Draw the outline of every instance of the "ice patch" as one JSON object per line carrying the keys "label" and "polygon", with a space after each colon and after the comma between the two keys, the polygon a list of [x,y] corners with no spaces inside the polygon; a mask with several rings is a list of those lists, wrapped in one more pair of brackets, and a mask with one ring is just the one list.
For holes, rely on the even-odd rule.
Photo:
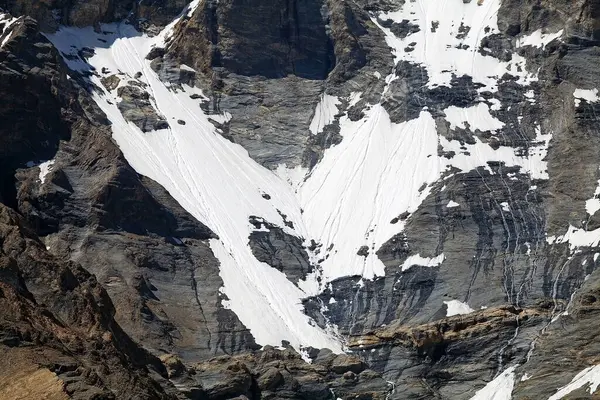
{"label": "ice patch", "polygon": [[229,112],[225,112],[222,114],[212,114],[208,116],[208,118],[220,124],[224,124],[230,121],[232,117],[232,116]]}
{"label": "ice patch", "polygon": [[580,106],[581,100],[586,100],[588,102],[596,102],[600,100],[598,96],[598,89],[594,88],[589,90],[585,89],[575,89],[573,94],[574,98],[575,105],[576,107]]}
{"label": "ice patch", "polygon": [[4,14],[0,13],[0,25],[3,25],[2,31],[0,31],[0,37],[2,40],[0,43],[0,49],[11,39],[13,33],[12,29],[10,29],[12,25],[20,19],[19,17],[15,18],[8,14]]}
{"label": "ice patch", "polygon": [[[445,137],[440,137],[440,143],[445,151],[452,151],[456,154],[449,160],[449,164],[465,172],[472,170],[480,166],[486,166],[489,161],[498,161],[503,162],[508,166],[518,166],[522,168],[523,172],[529,173],[533,179],[548,179],[546,156],[549,142],[552,136],[551,134],[542,134],[538,127],[535,143],[528,150],[529,154],[518,154],[513,147],[501,146],[495,149],[475,137],[475,144],[462,144],[458,141],[448,141]],[[488,172],[492,172],[489,167]]]}
{"label": "ice patch", "polygon": [[53,163],[54,165],[55,160],[49,160],[44,162],[39,165],[40,172],[39,173],[39,180],[40,180],[42,184],[44,184],[46,176],[52,169]]}
{"label": "ice patch", "polygon": [[512,397],[512,393],[515,382],[515,374],[514,372],[517,366],[517,365],[509,367],[483,388],[478,391],[470,400],[510,400]]}
{"label": "ice patch", "polygon": [[450,123],[450,129],[454,130],[458,127],[462,129],[467,129],[467,125],[472,132],[478,130],[482,132],[496,131],[502,128],[505,124],[490,114],[488,105],[484,103],[478,103],[477,105],[466,108],[461,108],[453,106],[448,107],[443,111],[446,115],[445,119]]}
{"label": "ice patch", "polygon": [[192,72],[196,72],[196,70],[184,64],[181,64],[180,67],[181,70]]}
{"label": "ice patch", "polygon": [[464,315],[476,311],[467,304],[458,300],[451,300],[442,302],[447,306],[447,311],[446,316],[449,317],[457,315]]}
{"label": "ice patch", "polygon": [[281,179],[285,181],[296,191],[304,180],[308,172],[307,168],[302,167],[299,165],[293,168],[288,168],[286,164],[279,164],[275,172]]}
{"label": "ice patch", "polygon": [[353,107],[355,105],[361,100],[362,96],[362,92],[351,92],[351,93],[348,99],[349,102],[348,107],[349,108]]}
{"label": "ice patch", "polygon": [[433,267],[439,266],[445,259],[445,255],[442,253],[437,256],[432,258],[428,257],[423,257],[419,254],[408,257],[402,265],[402,271],[405,271],[409,269],[414,266]]}
{"label": "ice patch", "polygon": [[542,29],[539,29],[530,34],[517,39],[517,47],[531,46],[541,48],[543,49],[548,44],[554,40],[562,36],[564,30],[562,29],[555,33],[542,33]]}
{"label": "ice patch", "polygon": [[588,388],[590,394],[594,394],[600,385],[600,364],[595,366],[592,366],[585,369],[576,375],[569,384],[561,388],[547,400],[558,400],[562,399],[569,394],[574,391],[581,388],[586,387]]}
{"label": "ice patch", "polygon": [[460,205],[460,204],[451,200],[450,200],[448,204],[445,206],[448,208],[452,208],[459,207]]}
{"label": "ice patch", "polygon": [[324,127],[332,123],[339,111],[337,106],[341,103],[338,97],[329,95],[324,93],[316,107],[313,119],[312,120],[309,129],[312,134],[317,134],[323,131]]}
{"label": "ice patch", "polygon": [[590,216],[593,216],[599,209],[600,211],[600,180],[598,180],[596,189],[592,198],[587,200],[585,205],[586,211]]}
{"label": "ice patch", "polygon": [[600,227],[592,231],[586,231],[580,228],[575,228],[574,226],[570,225],[566,233],[561,236],[550,236],[546,239],[549,244],[554,244],[569,243],[571,250],[573,250],[579,247],[597,247],[600,242]]}
{"label": "ice patch", "polygon": [[535,75],[526,71],[526,60],[517,54],[513,54],[512,61],[505,62],[488,55],[484,55],[479,52],[481,40],[485,37],[499,32],[497,24],[497,14],[502,0],[487,0],[480,6],[476,2],[416,0],[405,2],[399,11],[379,14],[381,20],[392,20],[399,23],[406,21],[419,26],[419,31],[411,33],[404,38],[397,38],[389,28],[384,28],[374,17],[373,21],[386,34],[386,41],[391,48],[396,62],[401,59],[425,66],[429,76],[428,88],[441,85],[449,86],[453,75],[459,76],[468,75],[472,77],[474,82],[485,84],[488,90],[493,91],[497,90],[497,80],[506,73],[518,77],[518,82],[525,85],[538,79]]}

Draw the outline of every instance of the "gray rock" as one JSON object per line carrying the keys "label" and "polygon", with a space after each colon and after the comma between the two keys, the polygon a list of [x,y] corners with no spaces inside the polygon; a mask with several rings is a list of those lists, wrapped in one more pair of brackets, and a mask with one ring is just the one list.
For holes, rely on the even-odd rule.
{"label": "gray rock", "polygon": [[249,238],[249,245],[254,255],[258,260],[266,263],[284,273],[289,280],[296,284],[301,280],[305,279],[307,274],[311,273],[314,269],[309,260],[309,257],[303,245],[303,240],[295,236],[286,233],[282,228],[261,220],[260,222],[251,218],[251,223],[254,223],[257,228],[268,229],[268,231],[253,231]]}
{"label": "gray rock", "polygon": [[139,86],[130,84],[126,86],[122,86],[118,88],[117,93],[121,100],[117,105],[124,118],[132,122],[144,132],[163,129],[168,129],[169,125],[162,115],[161,117],[152,105],[149,93]]}

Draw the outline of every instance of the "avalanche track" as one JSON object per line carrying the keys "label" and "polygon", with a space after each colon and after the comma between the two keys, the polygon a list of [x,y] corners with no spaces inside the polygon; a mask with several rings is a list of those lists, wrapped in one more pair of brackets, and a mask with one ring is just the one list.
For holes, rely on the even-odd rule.
{"label": "avalanche track", "polygon": [[[220,261],[225,306],[233,310],[261,344],[279,345],[285,339],[295,347],[311,346],[343,351],[343,340],[335,335],[335,326],[323,331],[304,314],[301,299],[317,294],[332,280],[343,276],[361,275],[367,280],[384,274],[384,266],[374,253],[380,246],[404,228],[402,223],[390,224],[390,220],[405,212],[414,212],[429,193],[433,184],[449,174],[465,172],[496,160],[520,168],[536,178],[545,178],[546,170],[544,159],[551,135],[540,133],[526,154],[510,147],[491,148],[487,143],[464,144],[446,139],[438,134],[435,118],[424,108],[418,118],[398,124],[392,122],[382,104],[367,105],[361,121],[352,121],[345,115],[340,120],[342,142],[326,151],[323,160],[294,187],[276,174],[253,161],[242,147],[222,137],[198,105],[204,96],[199,89],[185,86],[179,91],[160,81],[145,57],[154,46],[165,46],[177,19],[158,36],[151,39],[125,24],[102,25],[102,34],[91,29],[65,28],[48,37],[65,56],[65,60],[73,70],[83,72],[106,70],[120,75],[121,81],[136,80],[146,86],[156,112],[166,118],[171,127],[145,133],[124,118],[117,106],[120,100],[116,90],[95,92],[93,97],[112,123],[114,138],[130,163],[138,172],[162,184],[182,206],[220,237],[211,241],[211,248]],[[524,60],[516,55],[510,63],[477,52],[482,38],[497,31],[496,16],[501,0],[486,0],[483,6],[459,1],[418,0],[406,2],[402,9],[382,16],[395,21],[409,20],[422,29],[401,39],[381,25],[396,61],[404,60],[425,67],[430,77],[428,86],[448,85],[452,75],[469,75],[491,93],[497,88],[497,80],[505,73],[513,74],[522,86],[536,79],[535,73],[528,72]],[[313,239],[328,250],[320,269],[296,287],[281,272],[255,259],[248,244],[248,237],[255,228],[248,222],[249,216],[258,216],[307,241]],[[446,119],[452,126],[469,126],[493,133],[503,125],[490,114],[490,106],[482,101],[478,106],[464,109],[447,108]],[[314,134],[331,122],[338,111],[339,99],[324,93],[309,130]],[[410,258],[414,265],[432,266],[444,262],[441,254],[431,259],[418,256]],[[76,56],[85,47],[94,49],[94,55],[84,60]],[[102,87],[100,73],[89,74],[92,84]],[[438,155],[438,148],[457,154],[450,159]],[[543,45],[544,37],[528,39],[531,45]],[[363,245],[370,249],[368,256],[356,255]],[[283,222],[282,213],[294,224],[293,230]],[[401,50],[411,43],[415,43],[412,53]],[[184,13],[191,13],[198,4],[195,0]],[[471,28],[460,39],[460,26]],[[393,73],[385,79],[389,83],[396,79]],[[271,199],[262,198],[264,193],[270,193]],[[398,265],[404,270],[412,265]]]}

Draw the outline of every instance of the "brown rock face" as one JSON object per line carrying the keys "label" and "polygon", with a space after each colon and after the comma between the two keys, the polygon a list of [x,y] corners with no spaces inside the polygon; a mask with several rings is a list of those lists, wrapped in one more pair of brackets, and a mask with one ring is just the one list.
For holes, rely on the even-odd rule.
{"label": "brown rock face", "polygon": [[[128,338],[113,319],[114,309],[107,294],[92,275],[74,263],[59,264],[56,258],[50,255],[34,233],[25,227],[20,217],[13,211],[0,205],[0,308],[0,346],[3,356],[0,363],[3,372],[0,392],[13,397],[38,394],[42,398],[61,399],[59,392],[75,397],[94,394],[100,396],[112,393],[119,396],[138,396],[161,399],[168,397],[157,383],[148,376],[147,364],[156,372],[165,373],[162,365]],[[13,383],[18,380],[36,384],[31,388],[16,388]],[[45,365],[46,369],[39,369],[39,365]]]}

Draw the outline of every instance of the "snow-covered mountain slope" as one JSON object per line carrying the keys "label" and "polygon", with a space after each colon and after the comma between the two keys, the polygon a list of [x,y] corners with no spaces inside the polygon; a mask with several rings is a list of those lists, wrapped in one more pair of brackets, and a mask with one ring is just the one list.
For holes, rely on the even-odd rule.
{"label": "snow-covered mountain slope", "polygon": [[[286,339],[296,346],[328,347],[339,351],[342,345],[333,334],[315,326],[303,313],[302,298],[320,294],[331,280],[356,274],[368,280],[384,274],[384,265],[375,253],[390,238],[402,231],[404,222],[389,223],[401,214],[414,212],[430,192],[432,185],[455,171],[467,172],[493,161],[520,167],[534,178],[546,177],[544,158],[550,135],[540,133],[527,153],[506,146],[492,147],[478,139],[472,144],[460,143],[438,134],[439,123],[425,106],[416,119],[394,124],[381,104],[365,104],[363,118],[354,122],[344,115],[339,120],[341,143],[325,151],[323,158],[296,189],[249,158],[245,150],[222,137],[199,106],[204,94],[189,85],[179,89],[162,82],[144,57],[155,47],[163,47],[177,20],[156,37],[150,38],[126,24],[103,25],[101,34],[87,29],[64,28],[49,37],[66,58],[70,68],[86,73],[92,66],[96,72],[90,78],[100,89],[103,85],[101,78],[116,73],[121,82],[109,92],[96,91],[95,99],[112,122],[114,137],[129,161],[138,172],[159,182],[190,212],[220,236],[210,244],[220,262],[227,304],[251,330],[260,344],[277,344]],[[515,55],[511,63],[478,52],[483,39],[497,32],[496,15],[500,0],[485,2],[483,6],[462,3],[458,5],[421,0],[407,3],[397,12],[380,16],[399,22],[406,21],[422,28],[399,40],[388,28],[383,28],[396,60],[410,61],[425,67],[429,77],[428,86],[448,85],[452,76],[467,74],[480,84],[479,92],[496,90],[498,80],[505,74],[514,75],[521,86],[535,80],[535,72],[529,72],[523,58]],[[322,248],[320,267],[296,288],[283,274],[256,260],[248,245],[248,236],[255,229],[248,221],[251,216],[258,216],[309,242],[314,239]],[[157,114],[165,118],[170,127],[145,133],[124,118],[117,105],[121,101],[118,92],[128,81],[145,89]],[[499,108],[499,99],[481,97],[475,106],[464,108],[450,106],[443,111],[452,131],[458,127],[494,134],[504,125],[489,112]],[[341,101],[325,93],[309,128],[315,135],[333,121]],[[77,59],[76,52],[86,48],[95,50],[85,63]],[[440,261],[433,264],[413,258],[415,265],[439,265]],[[440,150],[455,153],[451,158],[438,154]],[[185,13],[189,16],[197,5],[195,1]],[[293,229],[286,225],[282,215],[293,224]],[[387,79],[388,84],[396,78],[392,73]]]}
{"label": "snow-covered mountain slope", "polygon": [[[171,127],[144,134],[137,126],[126,121],[117,107],[119,100],[116,89],[111,93],[96,92],[95,99],[112,122],[114,137],[130,163],[138,172],[154,179],[166,188],[185,209],[212,229],[220,237],[211,241],[211,247],[221,263],[221,276],[224,282],[223,293],[228,298],[224,303],[233,310],[261,344],[281,345],[281,340],[287,340],[295,346],[312,346],[340,351],[342,346],[332,335],[311,324],[308,317],[302,313],[301,299],[307,295],[286,279],[284,274],[255,259],[248,245],[248,236],[254,228],[249,222],[249,216],[258,216],[286,228],[281,213],[295,222],[295,233],[306,237],[299,204],[289,185],[274,174],[251,160],[244,149],[222,137],[199,107],[200,100],[191,98],[195,94],[202,97],[200,90],[189,87],[178,90],[167,87],[150,68],[145,56],[163,37],[149,38],[136,32],[129,24],[103,25],[103,30],[110,33],[97,34],[91,28],[85,29],[64,28],[49,38],[66,55],[83,48],[94,48],[96,54],[87,60],[98,71],[104,69],[118,73],[124,83],[132,79],[147,88],[157,112],[165,116]],[[85,63],[68,60],[70,67],[83,72],[90,67]],[[91,81],[101,87],[100,77],[93,76]],[[105,40],[110,46],[97,46]],[[266,193],[272,194],[268,200],[262,196]]]}
{"label": "snow-covered mountain slope", "polygon": [[[157,4],[136,3],[126,23],[121,20],[129,5],[116,1],[119,13],[87,6],[76,21],[118,21],[87,28],[64,26],[47,36],[73,71],[67,73],[55,49],[36,32],[35,22],[1,16],[0,86],[20,112],[38,104],[30,89],[21,103],[13,76],[28,77],[26,88],[36,87],[39,74],[49,94],[42,102],[56,121],[23,123],[28,117],[1,105],[8,127],[4,136],[24,144],[0,189],[1,201],[9,199],[55,257],[87,266],[114,302],[116,319],[126,333],[156,355],[176,354],[191,362],[222,354],[176,382],[177,389],[202,388],[210,399],[239,395],[256,398],[298,393],[299,398],[356,398],[376,387],[376,399],[430,398],[467,399],[554,398],[596,390],[595,357],[600,229],[598,116],[597,7],[581,0],[570,3],[544,0],[532,5],[515,0],[308,1],[248,0],[193,1],[166,27],[182,1],[172,0],[168,13],[151,9],[149,21],[142,10]],[[71,10],[49,10],[43,21],[77,25],[69,15],[82,10],[76,0]],[[287,342],[316,365],[302,367]],[[290,367],[310,373],[309,382],[284,372]],[[40,44],[23,43],[23,36],[37,34]],[[57,81],[67,94],[55,103]],[[255,344],[282,346],[257,350]],[[26,147],[35,141],[44,152]]]}

